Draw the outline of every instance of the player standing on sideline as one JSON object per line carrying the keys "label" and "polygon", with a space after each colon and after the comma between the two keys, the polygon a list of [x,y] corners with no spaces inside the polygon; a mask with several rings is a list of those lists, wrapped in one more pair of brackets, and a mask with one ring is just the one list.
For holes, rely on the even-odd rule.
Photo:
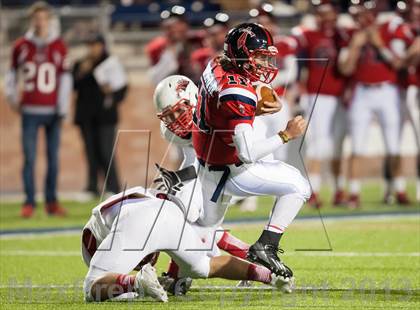
{"label": "player standing on sideline", "polygon": [[399,83],[401,90],[401,105],[403,111],[401,129],[403,129],[406,120],[413,130],[416,141],[417,151],[417,200],[420,201],[420,109],[420,0],[413,0],[411,1],[397,1],[397,9],[399,13],[391,22],[395,22],[395,34],[396,38],[394,43],[403,47],[403,52],[401,56],[402,60],[402,67],[399,71]]}
{"label": "player standing on sideline", "polygon": [[305,141],[307,148],[306,155],[308,159],[307,167],[312,190],[312,194],[308,204],[318,208],[322,205],[318,197],[321,185],[321,166],[323,161],[330,160],[331,170],[334,180],[335,192],[332,204],[336,206],[346,203],[345,190],[345,180],[341,170],[342,146],[346,131],[346,112],[341,99],[345,88],[345,78],[338,72],[337,59],[340,48],[347,39],[348,35],[343,29],[337,27],[337,13],[335,7],[330,3],[324,1],[314,7],[316,16],[317,28],[313,30],[298,27],[292,32],[297,38],[299,54],[308,59],[305,64],[307,71],[306,90],[308,95],[304,96],[306,103],[304,107],[308,116],[312,113]]}
{"label": "player standing on sideline", "polygon": [[361,5],[351,7],[357,26],[347,47],[342,49],[339,58],[339,68],[344,75],[351,76],[355,84],[354,92],[349,111],[350,132],[352,144],[352,155],[350,159],[349,191],[350,189],[349,207],[356,208],[360,206],[359,198],[360,192],[360,181],[363,158],[366,148],[366,134],[373,115],[377,116],[383,132],[386,151],[386,155],[389,159],[391,177],[396,195],[397,202],[401,204],[409,204],[405,191],[405,180],[401,175],[400,142],[401,111],[396,69],[400,67],[402,50],[395,42],[396,38],[388,22],[379,25],[376,20],[377,11],[375,1],[368,1]]}
{"label": "player standing on sideline", "polygon": [[152,81],[156,85],[163,79],[168,76],[174,74],[179,74],[184,75],[194,80],[194,72],[190,62],[191,54],[193,51],[203,46],[203,32],[190,30],[188,22],[185,17],[185,8],[178,5],[174,5],[170,11],[162,11],[161,16],[162,19],[161,26],[165,34],[154,39],[146,45],[145,51],[150,60],[151,66],[149,73]]}
{"label": "player standing on sideline", "polygon": [[273,152],[288,141],[302,135],[306,125],[304,119],[299,116],[289,122],[285,130],[266,139],[255,139],[255,134],[252,126],[256,112],[257,96],[251,82],[270,83],[276,76],[278,69],[274,66],[273,61],[277,55],[277,50],[274,46],[271,34],[261,25],[250,23],[244,23],[233,28],[226,37],[224,54],[210,61],[201,77],[198,100],[194,115],[193,145],[200,165],[198,173],[203,197],[203,210],[198,223],[202,226],[217,227],[221,224],[232,196],[247,197],[261,195],[273,195],[277,197],[270,219],[258,241],[248,251],[248,259],[261,264],[287,278],[292,278],[293,272],[282,263],[277,255],[279,242],[284,231],[295,217],[310,194],[309,184],[297,169],[279,161],[259,160]]}
{"label": "player standing on sideline", "polygon": [[[67,47],[51,25],[52,11],[48,4],[44,2],[36,2],[30,9],[31,26],[26,35],[15,42],[12,53],[11,68],[6,77],[6,97],[12,108],[22,114],[22,140],[24,155],[24,163],[23,176],[26,199],[21,212],[21,217],[28,218],[32,216],[35,208],[35,192],[34,175],[38,130],[41,126],[45,128],[47,147],[47,160],[48,166],[45,185],[46,212],[50,215],[64,216],[67,212],[58,204],[57,197],[58,155],[61,126],[61,120],[67,113],[72,86],[71,74],[68,72],[69,66],[67,59]],[[23,92],[19,96],[18,89],[18,79],[21,75],[23,80]]]}

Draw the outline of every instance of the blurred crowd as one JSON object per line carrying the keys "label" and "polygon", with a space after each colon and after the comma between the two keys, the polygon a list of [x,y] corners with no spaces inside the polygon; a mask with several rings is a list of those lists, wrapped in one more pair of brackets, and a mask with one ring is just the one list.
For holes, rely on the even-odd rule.
{"label": "blurred crowd", "polygon": [[[272,32],[278,52],[277,63],[280,72],[272,83],[273,88],[287,103],[285,110],[289,118],[300,112],[311,119],[305,141],[307,169],[313,193],[309,201],[311,206],[318,208],[322,205],[319,192],[324,181],[322,169],[327,162],[334,181],[334,192],[332,203],[336,206],[360,207],[360,181],[363,176],[363,159],[366,154],[368,126],[375,117],[381,126],[386,151],[383,170],[386,187],[383,198],[386,203],[397,202],[402,205],[410,205],[406,192],[406,181],[401,169],[401,132],[404,122],[409,122],[415,130],[417,146],[419,150],[420,24],[420,0],[399,1],[395,2],[395,12],[383,15],[380,9],[383,1],[349,0],[347,12],[342,12],[343,1],[313,0],[309,15],[302,18],[302,23],[290,29],[281,29],[272,4],[254,1],[249,12],[248,21],[259,23]],[[32,21],[30,30],[14,44],[10,71],[7,78],[6,96],[10,105],[22,114],[22,141],[25,158],[23,177],[27,197],[22,210],[22,216],[31,217],[35,206],[33,173],[36,147],[36,133],[40,127],[45,127],[48,147],[48,169],[45,195],[47,212],[53,215],[65,215],[65,210],[57,203],[56,190],[57,166],[61,118],[67,113],[71,91],[75,93],[76,115],[75,122],[79,126],[88,164],[88,177],[86,190],[98,194],[98,173],[108,177],[107,190],[114,193],[120,191],[116,163],[110,163],[118,118],[118,105],[124,100],[128,83],[123,69],[117,58],[111,55],[103,36],[95,34],[87,41],[88,54],[73,65],[67,63],[67,48],[58,34],[53,34],[48,27],[51,9],[44,3],[32,6],[31,17]],[[164,78],[173,74],[185,75],[197,83],[209,60],[223,51],[225,35],[234,24],[228,13],[220,12],[204,20],[201,27],[191,27],[183,6],[176,5],[161,12],[161,34],[146,45],[145,52],[150,62],[149,77],[155,85]],[[350,158],[348,172],[343,171],[342,159],[343,139],[350,136],[352,154]],[[16,84],[19,72],[23,72],[24,90],[20,94]],[[417,175],[420,175],[420,159],[417,154]],[[341,12],[348,18],[340,22]]]}
{"label": "blurred crowd", "polygon": [[[351,1],[347,13],[348,19],[342,26],[338,22],[340,2],[314,0],[312,4],[312,20],[293,27],[289,33],[279,28],[271,3],[263,3],[249,11],[249,21],[256,22],[266,27],[275,38],[275,44],[279,52],[277,62],[279,73],[271,86],[288,102],[290,115],[302,112],[311,119],[305,141],[306,149],[306,164],[313,192],[309,203],[318,209],[322,204],[319,193],[323,180],[321,169],[325,161],[329,164],[334,181],[334,195],[332,201],[335,206],[346,205],[353,209],[360,206],[360,180],[363,176],[363,157],[366,153],[368,128],[374,118],[378,119],[383,135],[386,151],[384,165],[384,177],[387,183],[383,202],[390,203],[395,201],[402,205],[410,205],[406,190],[406,181],[401,169],[401,132],[403,123],[408,120],[413,127],[417,126],[416,137],[418,145],[419,102],[420,20],[420,1],[400,1],[396,3],[396,11],[385,18],[379,16],[381,1]],[[150,42],[145,49],[152,65],[149,73],[153,82],[157,83],[168,75],[175,74],[185,75],[197,83],[209,60],[223,51],[224,37],[232,26],[228,14],[221,12],[203,21],[203,29],[192,30],[185,16],[185,9],[175,5],[170,11],[163,11],[161,27],[164,34]],[[342,166],[343,139],[350,136],[352,153],[348,174],[344,172]],[[419,174],[419,158],[417,158],[417,169]],[[413,100],[408,100],[409,91]]]}

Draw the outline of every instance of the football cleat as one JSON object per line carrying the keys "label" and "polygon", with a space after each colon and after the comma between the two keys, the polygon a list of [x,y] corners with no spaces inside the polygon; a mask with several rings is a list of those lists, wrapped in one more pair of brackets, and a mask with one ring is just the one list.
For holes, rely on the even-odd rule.
{"label": "football cleat", "polygon": [[295,287],[295,281],[293,276],[291,277],[285,277],[277,275],[273,272],[271,276],[272,279],[270,285],[277,288],[281,291],[285,293],[292,293],[292,292]]}
{"label": "football cleat", "polygon": [[22,214],[20,214],[22,218],[31,218],[33,216],[34,212],[34,206],[31,204],[25,204],[22,206],[21,213]]}
{"label": "football cleat", "polygon": [[279,276],[286,278],[292,278],[293,274],[292,270],[284,264],[282,262],[278,256],[277,252],[283,253],[283,250],[279,250],[276,246],[269,244],[265,245],[258,241],[250,247],[248,252],[247,259],[252,262],[260,264],[269,269],[274,273]]}
{"label": "football cleat", "polygon": [[136,291],[140,297],[148,296],[152,297],[155,301],[167,302],[168,300],[167,292],[164,289],[159,282],[156,273],[156,269],[149,264],[144,265],[140,271],[136,275],[134,286]]}
{"label": "football cleat", "polygon": [[308,201],[309,206],[314,207],[312,208],[320,209],[322,206],[322,204],[318,197],[317,193],[312,193]]}
{"label": "football cleat", "polygon": [[179,296],[186,295],[192,284],[192,278],[187,277],[175,279],[170,276],[166,273],[163,273],[162,276],[158,277],[159,282],[165,290],[175,296]]}
{"label": "football cleat", "polygon": [[404,192],[397,192],[395,198],[396,196],[396,202],[401,205],[407,206],[411,204],[411,203],[406,193]]}
{"label": "football cleat", "polygon": [[67,210],[62,207],[58,202],[51,202],[46,204],[46,211],[49,216],[53,216],[64,217],[67,215]]}
{"label": "football cleat", "polygon": [[351,194],[349,197],[348,202],[348,208],[351,209],[356,209],[360,208],[360,200],[359,195],[355,194]]}
{"label": "football cleat", "polygon": [[342,190],[337,190],[334,195],[333,201],[333,205],[334,207],[338,207],[343,206],[347,204],[346,193]]}
{"label": "football cleat", "polygon": [[395,199],[393,195],[390,191],[387,191],[384,196],[383,203],[389,205],[391,205],[395,203]]}

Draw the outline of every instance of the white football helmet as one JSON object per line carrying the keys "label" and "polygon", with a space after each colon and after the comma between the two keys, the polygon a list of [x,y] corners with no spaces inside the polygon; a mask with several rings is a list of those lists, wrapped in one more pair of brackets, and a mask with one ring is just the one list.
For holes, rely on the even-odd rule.
{"label": "white football helmet", "polygon": [[170,131],[178,136],[183,138],[190,134],[193,123],[192,117],[193,109],[197,103],[198,89],[196,85],[187,77],[180,75],[172,75],[162,80],[157,86],[154,93],[153,99],[157,112],[158,117]]}

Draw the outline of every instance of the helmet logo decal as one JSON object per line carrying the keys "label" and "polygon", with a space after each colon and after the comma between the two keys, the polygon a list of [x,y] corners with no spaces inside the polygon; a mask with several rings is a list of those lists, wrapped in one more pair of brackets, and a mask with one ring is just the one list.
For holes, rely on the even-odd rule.
{"label": "helmet logo decal", "polygon": [[178,97],[180,97],[180,93],[185,91],[188,86],[189,82],[189,81],[184,79],[180,79],[177,83],[175,90],[177,94]]}
{"label": "helmet logo decal", "polygon": [[246,42],[248,35],[252,37],[253,37],[256,35],[252,32],[251,27],[247,27],[240,30],[240,32],[242,32],[241,36],[238,38],[237,43],[237,47],[240,49],[246,49]]}

